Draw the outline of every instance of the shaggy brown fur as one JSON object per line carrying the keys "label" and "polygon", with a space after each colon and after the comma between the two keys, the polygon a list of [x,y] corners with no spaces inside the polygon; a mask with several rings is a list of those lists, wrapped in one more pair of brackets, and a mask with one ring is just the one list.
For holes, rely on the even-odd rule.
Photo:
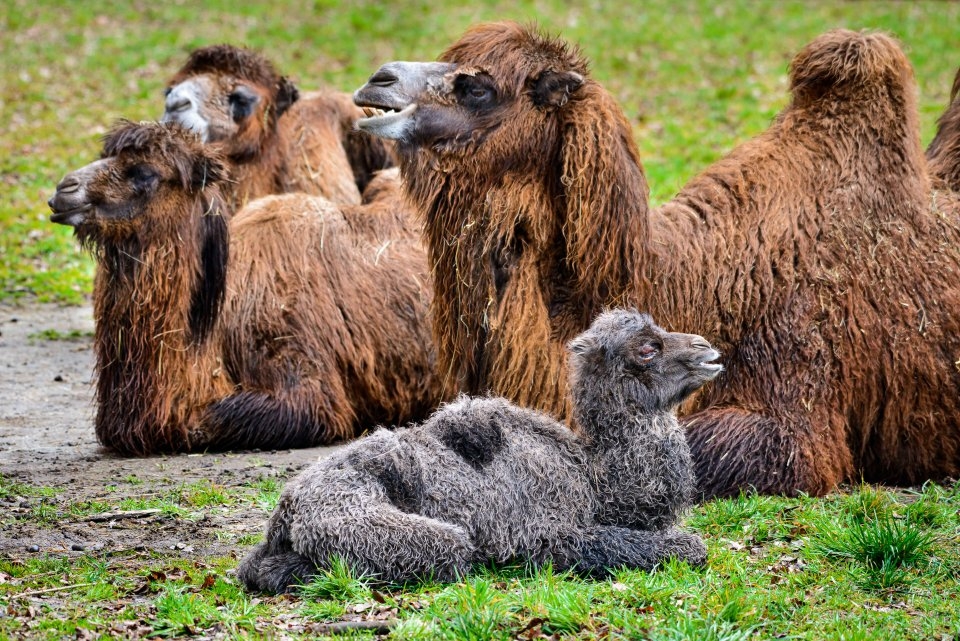
{"label": "shaggy brown fur", "polygon": [[359,122],[362,128],[396,139],[409,194],[422,212],[435,283],[433,314],[442,368],[453,368],[466,392],[491,392],[569,418],[562,347],[606,304],[646,309],[671,329],[698,328],[725,354],[727,375],[699,397],[686,423],[701,488],[706,496],[732,494],[751,486],[762,492],[823,494],[845,479],[911,483],[960,473],[960,205],[952,194],[932,194],[919,139],[913,72],[898,45],[886,35],[834,31],[817,38],[792,61],[790,78],[793,99],[767,132],[738,148],[690,182],[672,202],[648,212],[646,184],[628,121],[609,94],[588,76],[587,63],[577,49],[509,22],[473,27],[435,63],[389,63],[355,94],[356,103],[399,112]]}
{"label": "shaggy brown fur", "polygon": [[931,173],[938,179],[944,182],[948,188],[960,193],[960,69],[958,69],[951,91],[950,104],[938,121],[938,131],[927,150],[927,157]]}
{"label": "shaggy brown fur", "polygon": [[97,369],[97,437],[105,445],[126,454],[212,449],[275,448],[306,446],[351,437],[381,422],[402,422],[424,416],[442,400],[427,316],[429,278],[417,227],[409,226],[410,214],[401,207],[398,180],[381,179],[370,204],[340,207],[325,199],[301,194],[270,196],[253,202],[226,224],[218,188],[227,171],[216,152],[176,125],[124,123],[106,138],[103,159],[66,176],[51,201],[52,221],[72,225],[81,242],[94,250],[98,265],[94,293]]}
{"label": "shaggy brown fur", "polygon": [[354,121],[363,115],[346,94],[328,90],[301,95],[291,81],[279,75],[271,63],[258,53],[229,45],[216,45],[195,50],[168,84],[164,121],[178,122],[202,135],[205,141],[219,146],[229,161],[232,179],[222,188],[234,208],[263,195],[296,192],[320,195],[340,203],[356,204],[374,172],[393,165],[392,153],[382,141],[354,130]]}

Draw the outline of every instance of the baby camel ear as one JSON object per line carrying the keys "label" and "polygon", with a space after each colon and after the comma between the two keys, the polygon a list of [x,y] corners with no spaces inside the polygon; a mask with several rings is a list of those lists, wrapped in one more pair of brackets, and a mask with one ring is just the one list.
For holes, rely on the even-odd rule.
{"label": "baby camel ear", "polygon": [[584,81],[584,77],[578,73],[572,71],[560,72],[546,71],[536,80],[533,90],[533,101],[537,106],[562,107],[568,102],[570,96],[580,88]]}
{"label": "baby camel ear", "polygon": [[572,354],[582,356],[596,350],[600,347],[599,343],[594,336],[587,334],[582,334],[567,342],[567,350]]}

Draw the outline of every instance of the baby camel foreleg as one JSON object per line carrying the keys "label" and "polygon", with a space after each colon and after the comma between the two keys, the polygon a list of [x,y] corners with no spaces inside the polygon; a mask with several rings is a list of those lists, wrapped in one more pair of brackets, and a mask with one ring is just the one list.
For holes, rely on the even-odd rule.
{"label": "baby camel foreleg", "polygon": [[465,531],[460,526],[415,514],[407,513],[388,503],[364,507],[350,514],[338,514],[312,521],[293,531],[294,549],[321,565],[326,565],[333,556],[340,556],[359,573],[387,582],[400,582],[417,578],[432,578],[442,581],[454,581],[469,571],[474,553],[474,547]]}
{"label": "baby camel foreleg", "polygon": [[607,576],[616,568],[651,570],[672,557],[683,560],[694,566],[702,566],[706,561],[706,547],[698,535],[673,528],[662,530],[637,530],[615,526],[593,526],[573,547],[572,554],[563,565],[583,574],[600,578]]}

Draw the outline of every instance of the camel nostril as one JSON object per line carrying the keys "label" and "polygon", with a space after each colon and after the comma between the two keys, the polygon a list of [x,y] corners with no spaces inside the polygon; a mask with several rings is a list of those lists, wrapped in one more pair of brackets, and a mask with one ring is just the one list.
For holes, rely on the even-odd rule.
{"label": "camel nostril", "polygon": [[54,211],[55,211],[54,198],[56,197],[52,197],[48,199],[47,204],[50,209]]}
{"label": "camel nostril", "polygon": [[699,338],[695,339],[691,342],[691,346],[694,348],[707,350],[708,349],[713,349],[710,343],[704,339]]}
{"label": "camel nostril", "polygon": [[57,186],[57,192],[64,194],[76,192],[80,186],[80,182],[77,178],[68,176],[63,179]]}
{"label": "camel nostril", "polygon": [[186,98],[180,98],[173,101],[168,101],[165,109],[169,112],[174,113],[185,111],[191,107],[191,101]]}
{"label": "camel nostril", "polygon": [[399,81],[399,77],[393,73],[382,69],[380,69],[369,78],[367,84],[382,87],[387,87],[392,85]]}

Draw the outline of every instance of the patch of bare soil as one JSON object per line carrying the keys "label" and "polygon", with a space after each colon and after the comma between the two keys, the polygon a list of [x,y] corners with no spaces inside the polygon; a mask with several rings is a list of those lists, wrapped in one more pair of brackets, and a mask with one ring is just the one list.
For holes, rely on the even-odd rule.
{"label": "patch of bare soil", "polygon": [[71,514],[70,508],[84,502],[99,501],[113,505],[125,498],[149,500],[203,480],[227,491],[243,486],[250,495],[249,483],[273,476],[282,482],[334,448],[317,448],[271,452],[246,452],[122,458],[99,446],[93,433],[93,398],[92,309],[37,304],[21,307],[0,305],[0,473],[10,481],[59,490],[54,497],[12,497],[0,500],[0,555],[18,560],[40,553],[81,554],[94,551],[113,552],[132,550],[173,552],[193,557],[228,554],[242,555],[247,549],[235,541],[244,535],[261,533],[268,512],[251,501],[236,500],[227,504],[191,509],[188,517],[150,513],[137,517],[127,515],[96,521],[89,514]]}

